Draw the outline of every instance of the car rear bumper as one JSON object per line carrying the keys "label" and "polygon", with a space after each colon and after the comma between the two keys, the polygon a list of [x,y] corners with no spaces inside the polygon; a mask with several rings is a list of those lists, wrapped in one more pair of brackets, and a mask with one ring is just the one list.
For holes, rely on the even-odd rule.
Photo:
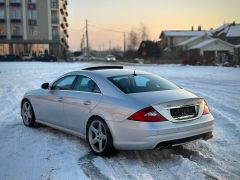
{"label": "car rear bumper", "polygon": [[189,121],[181,122],[174,123],[169,121],[163,122],[149,122],[151,123],[134,121],[127,120],[119,122],[113,121],[107,121],[112,134],[115,148],[118,149],[134,150],[147,149],[162,148],[159,146],[169,146],[186,143],[193,140],[202,139],[208,139],[212,137],[212,133],[214,125],[214,119],[211,114],[205,115],[197,119]]}

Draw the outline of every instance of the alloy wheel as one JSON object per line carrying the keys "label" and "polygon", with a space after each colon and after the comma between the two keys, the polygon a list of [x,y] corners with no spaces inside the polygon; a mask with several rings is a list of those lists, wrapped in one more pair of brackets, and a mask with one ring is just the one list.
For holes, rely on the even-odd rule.
{"label": "alloy wheel", "polygon": [[101,121],[97,120],[95,120],[90,124],[88,133],[89,143],[92,148],[95,152],[99,153],[103,152],[107,144],[107,134],[106,129],[104,125]]}

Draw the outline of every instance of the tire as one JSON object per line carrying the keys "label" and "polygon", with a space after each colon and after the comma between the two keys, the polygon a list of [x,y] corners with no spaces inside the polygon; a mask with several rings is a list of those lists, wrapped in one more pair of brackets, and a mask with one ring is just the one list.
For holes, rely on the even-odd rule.
{"label": "tire", "polygon": [[24,99],[21,107],[21,114],[24,125],[28,127],[34,127],[35,123],[35,116],[33,108],[29,100],[25,99],[25,101]]}
{"label": "tire", "polygon": [[110,131],[106,123],[100,118],[97,117],[90,120],[87,126],[87,141],[91,150],[92,150],[95,155],[100,156],[104,156],[111,155],[115,150],[113,144],[113,139]]}

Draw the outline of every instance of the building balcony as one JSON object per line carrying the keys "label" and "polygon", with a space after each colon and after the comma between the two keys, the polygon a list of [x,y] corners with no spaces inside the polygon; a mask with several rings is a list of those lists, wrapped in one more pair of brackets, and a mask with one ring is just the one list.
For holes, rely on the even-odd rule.
{"label": "building balcony", "polygon": [[52,2],[51,4],[51,8],[55,8],[53,9],[59,8],[59,4],[55,2]]}
{"label": "building balcony", "polygon": [[37,20],[31,20],[33,19],[29,20],[28,19],[28,24],[31,26],[36,26],[37,24]]}
{"label": "building balcony", "polygon": [[62,30],[63,29],[65,29],[65,27],[63,23],[61,23]]}
{"label": "building balcony", "polygon": [[10,2],[10,6],[18,7],[21,6],[21,2]]}
{"label": "building balcony", "polygon": [[59,19],[55,18],[54,18],[52,20],[51,18],[51,23],[54,24],[59,24]]}
{"label": "building balcony", "polygon": [[53,34],[52,37],[53,40],[60,40],[60,36],[57,34]]}
{"label": "building balcony", "polygon": [[20,19],[16,18],[12,18],[11,21],[13,23],[21,23],[23,21]]}
{"label": "building balcony", "polygon": [[22,35],[12,35],[11,38],[14,39],[22,39]]}
{"label": "building balcony", "polygon": [[0,39],[6,39],[8,37],[5,35],[0,35]]}
{"label": "building balcony", "polygon": [[34,3],[29,3],[28,5],[28,9],[31,10],[36,10],[36,4]]}
{"label": "building balcony", "polygon": [[64,15],[64,11],[61,7],[60,11],[62,15]]}

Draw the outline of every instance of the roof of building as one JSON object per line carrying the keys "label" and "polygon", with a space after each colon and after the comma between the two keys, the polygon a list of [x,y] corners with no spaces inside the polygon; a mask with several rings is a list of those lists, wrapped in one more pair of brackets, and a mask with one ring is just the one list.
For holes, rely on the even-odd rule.
{"label": "roof of building", "polygon": [[189,49],[200,49],[205,46],[215,41],[215,39],[209,39],[204,41],[203,41],[200,43],[196,45],[195,45]]}
{"label": "roof of building", "polygon": [[[204,37],[205,36],[207,36],[207,34],[206,34],[199,36],[195,36],[191,38],[186,40],[187,41],[180,42],[182,43],[177,44],[177,46],[184,46],[192,42],[194,42],[194,41]],[[209,38],[210,38],[210,37],[209,36]]]}
{"label": "roof of building", "polygon": [[226,29],[228,26],[229,28],[230,23],[224,23],[223,25],[213,30],[216,32],[219,32]]}
{"label": "roof of building", "polygon": [[164,34],[167,36],[174,37],[184,36],[182,37],[187,37],[200,36],[205,34],[206,33],[208,32],[206,31],[200,31],[184,30],[179,31],[177,30],[165,30],[167,31],[162,31],[161,35],[160,34],[160,38],[163,33]]}
{"label": "roof of building", "polygon": [[240,44],[234,46],[237,48],[240,48]]}
{"label": "roof of building", "polygon": [[230,27],[228,31],[226,36],[229,37],[240,37],[240,24],[231,26]]}
{"label": "roof of building", "polygon": [[202,42],[196,45],[195,45],[189,49],[200,49],[212,43],[217,41],[225,44],[230,46],[235,47],[233,45],[227,42],[217,38],[213,39],[209,39]]}
{"label": "roof of building", "polygon": [[213,31],[214,33],[218,33],[215,35],[219,36],[224,35],[222,36],[231,37],[240,37],[240,24],[232,23],[226,23],[224,24],[218,28]]}

